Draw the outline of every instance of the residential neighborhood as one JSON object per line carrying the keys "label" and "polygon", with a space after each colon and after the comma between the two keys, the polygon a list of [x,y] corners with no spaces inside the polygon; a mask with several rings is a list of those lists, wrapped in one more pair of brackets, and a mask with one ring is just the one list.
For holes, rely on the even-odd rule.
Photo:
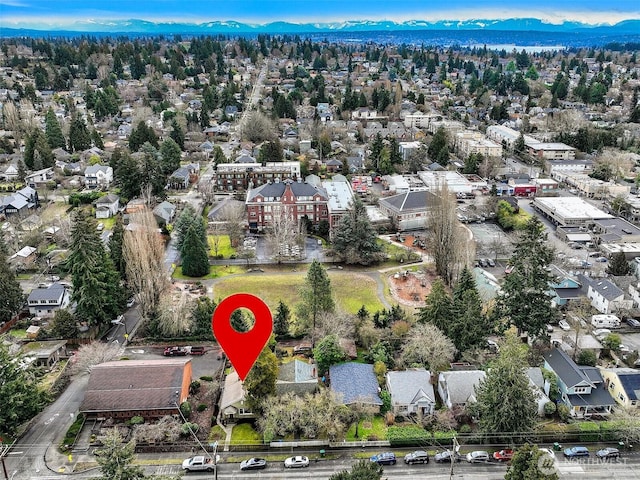
{"label": "residential neighborhood", "polygon": [[[527,50],[465,46],[444,47],[347,42],[289,36],[224,37],[179,35],[154,38],[0,38],[0,287],[5,298],[0,308],[0,344],[1,445],[51,444],[34,454],[54,472],[77,475],[103,466],[111,448],[131,448],[131,455],[166,455],[167,464],[146,463],[146,474],[180,477],[184,458],[205,455],[214,471],[307,467],[327,466],[326,478],[361,459],[391,471],[434,460],[427,468],[473,470],[478,459],[508,476],[514,449],[546,448],[559,463],[564,445],[598,453],[608,447],[632,462],[640,440],[640,189],[640,63],[633,45]],[[212,316],[222,300],[240,292],[255,295],[267,305],[273,320],[272,333],[245,379],[234,367],[227,348],[212,332]],[[261,319],[249,306],[234,310],[228,320],[235,333],[248,335]],[[33,465],[2,449],[0,457],[17,479],[38,478]],[[55,410],[52,427],[39,417]]]}

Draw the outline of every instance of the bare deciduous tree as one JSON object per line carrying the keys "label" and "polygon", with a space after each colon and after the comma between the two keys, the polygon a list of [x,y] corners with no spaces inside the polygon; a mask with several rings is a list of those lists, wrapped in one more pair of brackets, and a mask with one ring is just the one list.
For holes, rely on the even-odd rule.
{"label": "bare deciduous tree", "polygon": [[461,225],[457,218],[456,209],[457,204],[455,198],[449,191],[446,184],[441,184],[432,192],[435,196],[429,196],[432,202],[427,219],[427,245],[435,263],[436,271],[447,285],[451,286],[464,266],[469,264],[475,253],[470,232]]}
{"label": "bare deciduous tree", "polygon": [[72,364],[70,370],[72,374],[90,373],[94,366],[103,363],[113,360],[119,355],[120,349],[120,345],[113,343],[107,343],[96,341],[88,344],[80,346],[75,356],[75,360]]}
{"label": "bare deciduous tree", "polygon": [[318,313],[316,320],[316,326],[314,338],[323,338],[330,335],[335,335],[339,338],[355,339],[355,324],[356,320],[355,316],[347,314],[343,312],[327,312],[323,311]]}
{"label": "bare deciduous tree", "polygon": [[239,203],[229,203],[223,206],[218,216],[218,221],[223,223],[227,234],[229,235],[231,246],[236,248],[239,244],[244,234],[245,221],[246,221],[244,204]]}
{"label": "bare deciduous tree", "polygon": [[194,306],[191,297],[188,292],[180,292],[175,295],[164,295],[160,301],[158,311],[158,329],[161,334],[167,337],[174,337],[182,335],[190,331],[192,326],[193,321],[190,312]]}
{"label": "bare deciduous tree", "polygon": [[260,112],[254,111],[243,117],[241,127],[242,138],[246,140],[256,143],[272,139],[275,134],[275,128],[273,122],[267,116]]}
{"label": "bare deciduous tree", "polygon": [[278,206],[273,206],[271,223],[267,229],[265,239],[271,257],[279,263],[284,259],[293,256],[292,248],[299,245],[301,235],[298,220],[294,218],[292,206],[288,205],[282,205]]}
{"label": "bare deciduous tree", "polygon": [[413,364],[427,365],[432,372],[436,372],[453,360],[456,350],[453,343],[442,331],[432,324],[418,324],[412,329],[407,341],[402,348],[401,361],[406,367]]}
{"label": "bare deciduous tree", "polygon": [[131,216],[130,224],[133,227],[125,231],[123,246],[123,255],[126,266],[127,281],[134,292],[140,307],[140,313],[143,319],[149,319],[158,307],[161,296],[168,288],[170,284],[164,261],[164,243],[152,213],[148,209]]}

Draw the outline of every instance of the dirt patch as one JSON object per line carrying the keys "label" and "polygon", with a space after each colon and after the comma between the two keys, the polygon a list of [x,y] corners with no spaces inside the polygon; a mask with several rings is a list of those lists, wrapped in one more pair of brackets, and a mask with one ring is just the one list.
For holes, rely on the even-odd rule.
{"label": "dirt patch", "polygon": [[391,293],[395,300],[404,305],[415,307],[421,307],[425,305],[425,298],[430,292],[432,280],[435,276],[431,273],[426,271],[421,270],[416,272],[406,271],[399,272],[389,276],[388,280]]}

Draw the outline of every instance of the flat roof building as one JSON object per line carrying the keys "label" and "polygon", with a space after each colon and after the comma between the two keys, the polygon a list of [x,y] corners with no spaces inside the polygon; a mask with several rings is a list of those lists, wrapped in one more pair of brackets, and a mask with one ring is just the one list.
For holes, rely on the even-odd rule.
{"label": "flat roof building", "polygon": [[611,219],[615,217],[595,207],[581,198],[572,196],[570,197],[536,197],[534,201],[533,206],[541,213],[556,224],[563,226],[568,226],[572,225],[577,226],[586,225],[600,219]]}

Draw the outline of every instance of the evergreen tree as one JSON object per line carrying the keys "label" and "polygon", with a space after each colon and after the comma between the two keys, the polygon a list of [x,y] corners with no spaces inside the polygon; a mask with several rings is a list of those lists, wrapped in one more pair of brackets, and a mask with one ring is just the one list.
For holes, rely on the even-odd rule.
{"label": "evergreen tree", "polygon": [[167,176],[171,174],[180,167],[181,150],[178,144],[171,138],[167,138],[162,143],[160,147],[160,152],[162,164],[162,172]]}
{"label": "evergreen tree", "polygon": [[16,277],[15,272],[11,269],[7,259],[7,247],[2,239],[0,253],[0,291],[2,294],[0,297],[0,325],[12,319],[14,315],[18,312],[24,303],[25,297],[21,286]]}
{"label": "evergreen tree", "polygon": [[129,147],[131,152],[136,152],[146,143],[150,143],[153,147],[157,148],[159,147],[158,138],[152,128],[147,126],[145,122],[141,120],[138,124],[136,128],[133,129],[129,137]]}
{"label": "evergreen tree", "polygon": [[479,420],[478,425],[482,432],[493,435],[499,434],[503,435],[503,441],[513,441],[517,442],[529,436],[537,422],[537,405],[529,379],[526,373],[527,364],[525,347],[515,338],[510,338],[502,350],[498,358],[487,372],[486,376],[476,388],[476,395],[477,401],[473,405],[472,410]]}
{"label": "evergreen tree", "polygon": [[607,269],[607,274],[615,276],[622,276],[629,275],[631,270],[629,264],[627,260],[624,252],[618,252],[613,254],[610,262]]}
{"label": "evergreen tree", "polygon": [[76,319],[74,315],[66,309],[57,309],[54,315],[52,330],[51,332],[54,337],[65,339],[73,339],[77,337],[78,333],[78,328]]}
{"label": "evergreen tree", "polygon": [[533,216],[526,224],[520,235],[513,254],[509,262],[514,268],[513,272],[507,276],[497,300],[495,311],[499,320],[516,326],[520,332],[526,331],[531,337],[536,337],[545,332],[547,323],[554,319],[555,313],[548,295],[549,283],[551,279],[550,273],[546,269],[553,258],[553,248],[547,244],[544,226],[537,217]]}
{"label": "evergreen tree", "polygon": [[197,338],[209,339],[213,340],[212,328],[212,316],[217,305],[210,297],[202,296],[197,299],[191,312],[192,324],[193,325],[192,330],[193,335],[199,337]]}
{"label": "evergreen tree", "polygon": [[381,480],[383,473],[383,467],[374,462],[364,460],[360,460],[352,466],[350,471],[344,470],[334,474],[329,477],[329,480]]}
{"label": "evergreen tree", "polygon": [[491,331],[488,320],[483,313],[483,304],[477,288],[473,274],[465,265],[454,288],[452,310],[453,314],[452,319],[445,331],[448,337],[452,339],[458,351],[462,353],[471,348],[483,345]]}
{"label": "evergreen tree", "polygon": [[41,409],[46,398],[45,393],[41,390],[35,377],[36,369],[30,368],[25,369],[20,357],[9,351],[7,346],[4,342],[0,342],[0,381],[0,398],[2,398],[2,408],[0,408],[0,422],[3,432],[14,435],[19,426],[36,415]]}
{"label": "evergreen tree", "polygon": [[142,173],[136,160],[127,152],[123,152],[117,166],[114,170],[115,176],[115,183],[119,186],[121,195],[127,199],[132,199],[139,196],[141,192]]}
{"label": "evergreen tree", "polygon": [[559,480],[558,471],[554,464],[556,460],[544,451],[539,449],[537,445],[532,445],[527,443],[516,450],[505,475],[505,480]]}
{"label": "evergreen tree", "polygon": [[290,313],[290,309],[285,303],[280,300],[277,309],[276,314],[273,320],[273,329],[276,337],[284,337],[288,335],[289,331]]}
{"label": "evergreen tree", "polygon": [[322,375],[326,374],[331,366],[339,363],[345,360],[346,356],[344,350],[340,347],[338,337],[335,335],[330,335],[321,339],[317,344],[313,350],[314,354],[314,359],[318,367],[318,374]]}
{"label": "evergreen tree", "polygon": [[170,133],[170,137],[179,147],[181,151],[184,151],[185,134],[182,128],[179,124],[176,119],[172,119],[172,130]]}
{"label": "evergreen tree", "polygon": [[441,150],[448,145],[448,141],[446,132],[444,128],[440,127],[436,132],[433,137],[428,147],[427,151],[428,155],[433,161],[437,161],[438,156]]}
{"label": "evergreen tree", "polygon": [[348,264],[355,264],[368,265],[381,261],[383,257],[382,247],[378,244],[376,233],[372,226],[366,211],[366,208],[361,200],[357,196],[353,198],[353,204],[346,215],[343,215],[335,228],[332,245],[333,251],[340,260]]}
{"label": "evergreen tree", "polygon": [[450,296],[446,289],[444,282],[438,278],[432,282],[430,293],[425,297],[425,306],[420,308],[417,315],[417,319],[419,323],[430,323],[434,325],[439,329],[446,334],[449,322],[452,316],[452,301]]}
{"label": "evergreen tree", "polygon": [[91,134],[91,139],[94,146],[101,149],[104,149],[104,143],[100,134],[96,129],[92,129]]}
{"label": "evergreen tree", "polygon": [[140,150],[142,154],[140,157],[139,169],[141,177],[141,191],[144,191],[150,185],[152,194],[159,197],[163,197],[166,195],[165,188],[167,177],[163,174],[162,159],[161,154],[154,146],[149,143],[145,143]]}
{"label": "evergreen tree", "polygon": [[59,123],[54,112],[52,108],[50,107],[47,112],[45,119],[45,135],[48,143],[51,149],[62,148],[66,147],[66,141]]}
{"label": "evergreen tree", "polygon": [[84,120],[76,114],[71,122],[69,133],[69,148],[71,152],[80,152],[89,149],[91,146],[91,135]]}
{"label": "evergreen tree", "polygon": [[200,277],[208,274],[210,269],[206,244],[202,240],[201,233],[196,225],[191,225],[186,233],[180,250],[182,259],[182,271],[184,275],[192,277]]}
{"label": "evergreen tree", "polygon": [[50,147],[45,136],[41,130],[36,128],[28,135],[25,140],[24,161],[25,165],[31,170],[37,170],[50,167],[54,165],[54,157]]}
{"label": "evergreen tree", "polygon": [[124,260],[123,253],[124,231],[124,226],[121,215],[118,215],[115,222],[109,242],[109,255],[114,266],[119,273],[122,279],[124,280],[126,276],[126,266]]}
{"label": "evergreen tree", "polygon": [[96,452],[96,460],[100,466],[103,480],[141,480],[145,478],[144,472],[141,466],[134,465],[135,457],[135,441],[133,440],[127,443],[124,442],[119,429],[109,429],[107,434],[101,438],[102,446]]}
{"label": "evergreen tree", "polygon": [[233,311],[230,318],[230,323],[232,328],[236,331],[242,333],[249,331],[251,327],[247,318],[244,313],[241,309],[236,309],[238,310]]}
{"label": "evergreen tree", "polygon": [[79,211],[74,215],[71,236],[70,254],[67,260],[67,266],[72,275],[73,291],[71,299],[77,304],[76,315],[81,320],[86,321],[91,325],[106,325],[109,321],[117,316],[124,301],[125,292],[120,282],[120,277],[104,248],[95,224],[95,220],[83,211]]}
{"label": "evergreen tree", "polygon": [[300,297],[302,301],[297,308],[297,318],[307,330],[311,327],[312,334],[315,334],[316,319],[319,313],[326,312],[333,312],[335,308],[335,303],[333,299],[330,280],[328,274],[324,268],[315,258],[310,266],[303,286],[300,291]]}
{"label": "evergreen tree", "polygon": [[260,412],[263,400],[276,394],[276,382],[279,370],[277,357],[269,347],[265,346],[252,367],[243,383],[247,393],[247,400],[253,412]]}

